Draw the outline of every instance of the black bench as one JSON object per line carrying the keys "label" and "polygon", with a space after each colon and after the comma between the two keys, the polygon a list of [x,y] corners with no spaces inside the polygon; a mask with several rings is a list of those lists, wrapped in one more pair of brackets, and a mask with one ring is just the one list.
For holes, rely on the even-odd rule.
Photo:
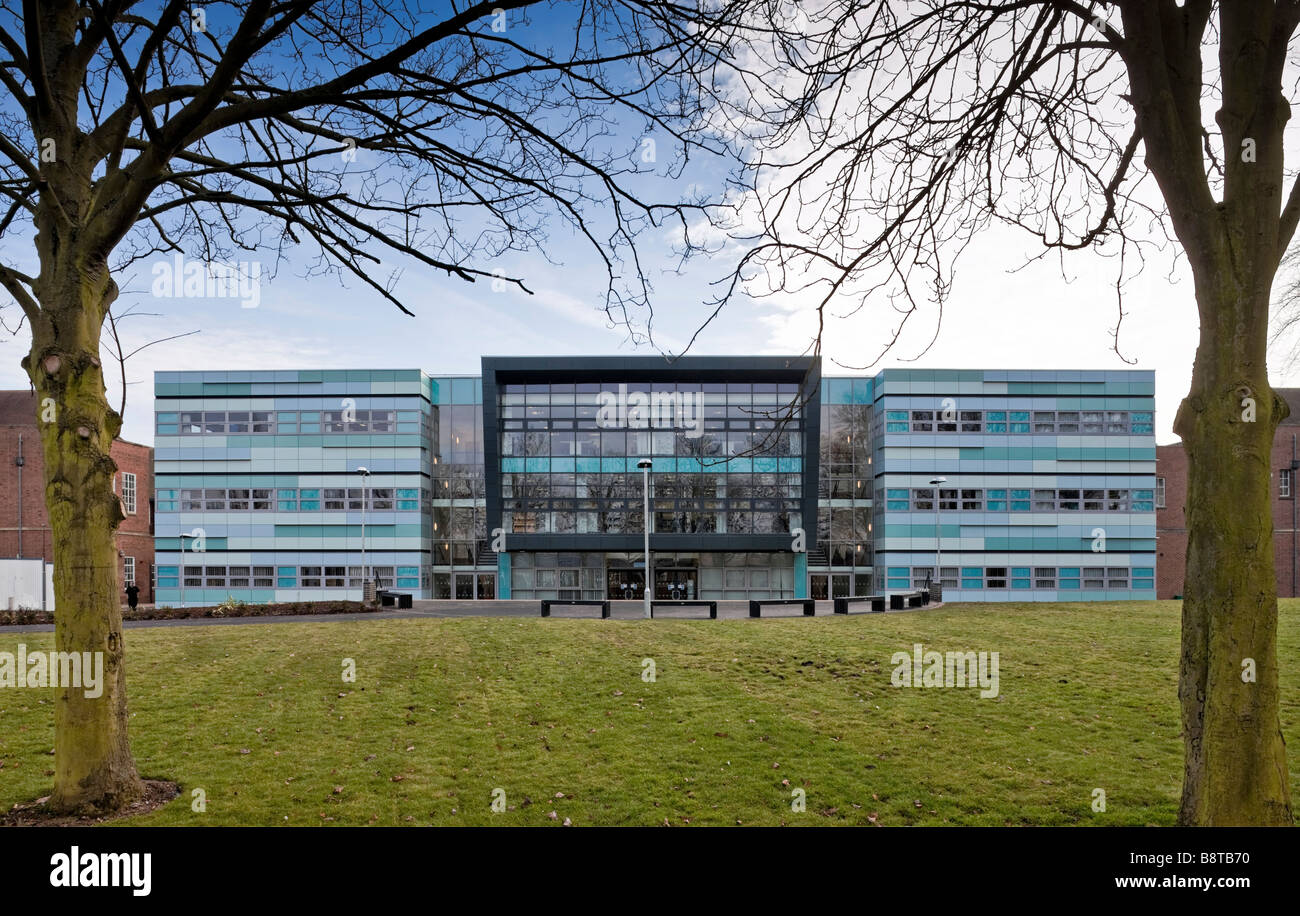
{"label": "black bench", "polygon": [[874,596],[840,597],[834,599],[834,613],[847,615],[849,611],[849,603],[870,602],[871,612],[886,612],[886,598],[882,595],[872,595]]}
{"label": "black bench", "polygon": [[392,607],[409,609],[413,607],[413,597],[410,593],[406,593],[384,590],[377,590],[376,595],[381,607]]}
{"label": "black bench", "polygon": [[905,608],[917,608],[929,603],[929,596],[927,591],[917,591],[915,592],[903,592],[895,593],[890,596],[890,610],[900,610]]}
{"label": "black bench", "polygon": [[803,610],[803,616],[815,616],[815,603],[813,599],[777,599],[749,600],[749,617],[754,618],[761,617],[761,605],[801,605]]}
{"label": "black bench", "polygon": [[606,619],[610,617],[610,604],[608,600],[562,600],[549,599],[541,601],[541,617],[550,617],[551,605],[599,606],[601,610],[601,618]]}
{"label": "black bench", "polygon": [[651,609],[651,617],[654,617],[654,609],[656,606],[663,607],[708,607],[709,611],[709,619],[717,619],[717,602],[708,600],[652,600],[650,605]]}

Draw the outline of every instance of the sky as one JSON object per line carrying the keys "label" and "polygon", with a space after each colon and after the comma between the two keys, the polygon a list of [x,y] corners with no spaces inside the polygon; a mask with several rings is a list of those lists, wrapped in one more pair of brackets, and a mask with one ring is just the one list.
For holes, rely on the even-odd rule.
{"label": "sky", "polygon": [[[712,311],[707,304],[730,269],[729,255],[693,260],[679,273],[672,230],[652,228],[640,238],[641,259],[654,286],[655,346],[634,342],[602,312],[603,270],[591,247],[557,223],[548,238],[547,253],[512,254],[500,266],[526,279],[534,296],[510,286],[495,291],[490,282],[467,283],[409,260],[387,259],[382,271],[403,270],[395,291],[414,316],[404,315],[358,281],[304,276],[307,260],[293,256],[272,276],[263,272],[252,309],[230,298],[177,296],[151,289],[150,262],[117,279],[124,290],[114,312],[136,311],[119,326],[127,351],[164,337],[187,335],[148,346],[128,360],[123,438],[152,444],[152,373],[167,370],[330,368],[419,368],[433,375],[477,374],[482,355],[651,355],[663,351],[678,354]],[[1187,388],[1199,329],[1189,270],[1172,252],[1158,256],[1124,289],[1126,314],[1117,355],[1111,333],[1117,319],[1112,263],[1089,251],[1023,265],[1041,250],[1032,238],[1009,228],[993,227],[980,236],[960,259],[936,342],[923,356],[937,317],[933,307],[913,318],[911,328],[888,355],[867,371],[840,368],[870,363],[893,334],[897,318],[883,302],[850,317],[830,317],[822,343],[823,374],[874,374],[883,368],[1142,369],[1155,370],[1157,442],[1176,441],[1171,428],[1176,409]],[[690,352],[696,355],[801,354],[809,348],[814,330],[813,300],[807,295],[782,299],[738,297],[701,331]],[[659,189],[672,195],[721,190],[724,168],[700,162],[679,179],[668,178],[666,164],[658,169]],[[30,342],[24,327],[0,342],[0,388],[28,388],[20,362]],[[117,365],[104,353],[110,404],[118,405],[122,391]],[[21,237],[3,240],[5,261],[30,265]],[[1274,386],[1300,385],[1300,373],[1274,368]],[[0,314],[11,329],[18,321],[12,302]]]}
{"label": "sky", "polygon": [[[528,258],[535,296],[509,288],[495,293],[485,282],[471,284],[412,266],[401,282],[402,299],[416,315],[408,317],[354,281],[345,289],[332,279],[303,280],[286,273],[263,283],[257,308],[244,308],[231,299],[159,299],[145,292],[124,295],[120,303],[160,316],[131,318],[121,322],[127,349],[170,334],[196,333],[147,348],[127,361],[127,401],[123,438],[152,444],[152,373],[165,370],[315,368],[420,368],[431,374],[477,374],[482,355],[655,355],[655,348],[631,345],[626,328],[613,326],[602,311],[599,286],[581,281],[599,272],[593,257],[575,243],[558,267]],[[866,375],[887,367],[1074,369],[1148,369],[1156,372],[1158,442],[1173,441],[1172,418],[1189,383],[1198,325],[1190,279],[1180,270],[1171,279],[1153,266],[1127,288],[1121,350],[1134,363],[1126,364],[1111,347],[1117,309],[1104,264],[1091,255],[1077,255],[1067,266],[1068,283],[1055,263],[1043,261],[1015,273],[1032,244],[1009,232],[994,229],[962,259],[936,344],[916,362],[933,326],[933,310],[917,317],[930,319]],[[692,354],[797,354],[808,348],[813,330],[811,308],[759,299],[733,302],[701,334]],[[657,343],[676,353],[708,315],[704,304],[722,270],[707,262],[695,262],[683,276],[664,274],[655,292]],[[881,315],[831,319],[823,345],[823,374],[864,374],[836,367],[868,362],[893,331]],[[28,382],[18,363],[28,346],[20,332],[0,349],[0,387],[25,388]],[[111,404],[121,398],[116,366],[105,363]],[[1300,384],[1295,375],[1273,379],[1274,385]]]}

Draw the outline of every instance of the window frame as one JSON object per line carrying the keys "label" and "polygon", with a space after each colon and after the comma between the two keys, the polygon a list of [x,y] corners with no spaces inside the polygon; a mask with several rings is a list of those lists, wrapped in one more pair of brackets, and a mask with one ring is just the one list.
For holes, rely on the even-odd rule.
{"label": "window frame", "polygon": [[135,515],[137,511],[137,475],[132,472],[122,471],[120,475],[121,479],[120,486],[120,496],[125,514],[130,515]]}

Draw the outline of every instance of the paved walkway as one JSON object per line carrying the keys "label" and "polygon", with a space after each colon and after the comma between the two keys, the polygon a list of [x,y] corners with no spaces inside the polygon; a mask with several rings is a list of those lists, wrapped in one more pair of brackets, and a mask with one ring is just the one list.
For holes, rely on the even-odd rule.
{"label": "paved walkway", "polygon": [[[540,609],[537,600],[497,600],[489,601],[416,599],[411,609],[391,609],[367,613],[203,618],[127,621],[124,626],[129,629],[159,627],[196,626],[226,626],[256,624],[303,622],[340,622],[405,619],[472,617],[538,617]],[[656,608],[655,619],[708,619],[708,609],[704,607]],[[640,601],[611,601],[611,616],[616,619],[632,620],[643,618],[643,606]],[[599,619],[600,609],[594,606],[555,606],[551,617]],[[718,619],[748,619],[748,601],[726,600],[718,602]],[[763,607],[763,618],[802,616],[799,605],[773,605]],[[52,624],[0,626],[0,632],[51,632],[54,628]],[[833,615],[833,601],[826,600],[815,603],[817,616]],[[855,605],[852,613],[864,613],[865,605]],[[927,606],[931,609],[943,606],[937,603]]]}

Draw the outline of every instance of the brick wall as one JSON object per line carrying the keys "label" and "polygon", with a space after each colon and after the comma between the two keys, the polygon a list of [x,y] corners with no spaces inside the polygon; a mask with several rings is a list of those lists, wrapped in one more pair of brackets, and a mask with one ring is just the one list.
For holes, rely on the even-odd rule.
{"label": "brick wall", "polygon": [[1156,476],[1165,480],[1164,508],[1157,508],[1157,598],[1168,599],[1182,594],[1187,542],[1185,510],[1187,475],[1186,455],[1181,442],[1172,445],[1156,446]]}
{"label": "brick wall", "polygon": [[[139,599],[141,603],[153,603],[154,536],[153,531],[153,448],[119,439],[114,442],[111,454],[119,469],[115,477],[115,486],[119,496],[123,496],[122,478],[124,473],[135,474],[135,513],[128,511],[118,530],[118,550],[120,558],[135,557],[135,582],[140,588]],[[120,583],[125,564],[124,559],[118,566]]]}
{"label": "brick wall", "polygon": [[[26,392],[0,392],[0,508],[0,556],[53,559],[51,536],[44,500],[43,456],[37,429],[36,398]],[[151,603],[153,599],[151,575],[154,560],[152,503],[153,495],[153,451],[151,447],[118,439],[113,445],[111,454],[119,469],[115,477],[115,488],[121,496],[123,472],[136,474],[135,513],[129,514],[118,530],[119,592],[126,586],[123,580],[126,557],[135,557],[135,581],[140,587],[140,603]],[[21,469],[15,464],[21,449],[24,461]]]}
{"label": "brick wall", "polygon": [[[1187,478],[1186,456],[1182,444],[1157,446],[1157,476],[1166,479],[1166,509],[1157,509],[1157,593],[1159,598],[1172,598],[1183,593],[1187,540],[1185,509]],[[1278,594],[1283,597],[1300,596],[1300,553],[1293,553],[1300,549],[1293,521],[1293,510],[1300,510],[1293,497],[1283,498],[1279,491],[1280,470],[1289,468],[1292,457],[1292,437],[1297,436],[1297,450],[1300,451],[1300,426],[1282,426],[1276,435],[1270,459],[1275,564]],[[1293,555],[1296,559],[1293,575]]]}
{"label": "brick wall", "polygon": [[[1279,597],[1294,597],[1298,595],[1297,587],[1300,583],[1300,554],[1295,553],[1297,546],[1293,510],[1300,510],[1295,501],[1295,481],[1292,482],[1292,497],[1282,498],[1279,491],[1280,471],[1289,468],[1292,458],[1292,437],[1297,436],[1297,453],[1300,453],[1300,426],[1281,426],[1276,435],[1271,455],[1272,476],[1270,484],[1273,497],[1272,504],[1274,527],[1274,553]],[[1296,559],[1293,568],[1293,555]]]}

